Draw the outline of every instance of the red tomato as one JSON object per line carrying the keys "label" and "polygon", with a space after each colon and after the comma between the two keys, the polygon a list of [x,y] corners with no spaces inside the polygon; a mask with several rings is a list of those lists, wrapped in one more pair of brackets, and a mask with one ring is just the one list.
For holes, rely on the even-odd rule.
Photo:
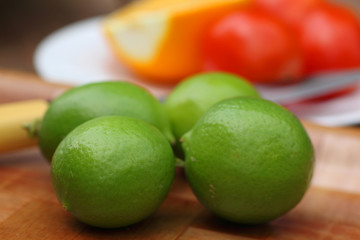
{"label": "red tomato", "polygon": [[312,10],[304,19],[299,31],[299,35],[301,40],[301,44],[304,52],[305,62],[305,72],[309,74],[326,70],[343,69],[355,68],[360,66],[360,25],[358,20],[352,12],[342,7],[331,5],[325,5]]}
{"label": "red tomato", "polygon": [[289,26],[294,27],[299,26],[302,22],[304,18],[308,13],[310,11],[324,2],[324,0],[255,0],[254,3],[256,7],[265,12],[282,21]]}
{"label": "red tomato", "polygon": [[232,13],[224,17],[213,23],[205,33],[204,46],[204,54],[205,70],[218,70],[232,72],[247,78],[251,81],[257,83],[270,83],[289,82],[298,79],[302,76],[302,57],[299,48],[291,35],[286,28],[277,21],[272,18],[254,10],[240,10]]}

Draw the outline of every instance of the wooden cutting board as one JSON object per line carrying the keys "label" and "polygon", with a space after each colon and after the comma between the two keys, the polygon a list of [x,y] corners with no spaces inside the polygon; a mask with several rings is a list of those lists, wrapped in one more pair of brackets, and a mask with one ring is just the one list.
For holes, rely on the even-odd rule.
{"label": "wooden cutting board", "polygon": [[312,185],[301,203],[294,209],[284,216],[270,223],[257,226],[245,226],[229,223],[218,219],[201,206],[192,193],[187,184],[182,169],[177,169],[177,175],[169,196],[159,209],[148,219],[138,224],[123,229],[105,230],[90,227],[75,220],[57,201],[50,184],[49,165],[40,154],[37,148],[0,156],[0,239],[12,240],[19,239],[115,239],[285,239],[360,239],[360,129],[328,129],[309,124],[305,124],[310,134],[315,146],[317,158],[316,169]]}
{"label": "wooden cutting board", "polygon": [[[43,158],[36,147],[0,156],[0,240],[31,239],[161,239],[291,239],[360,239],[360,128],[325,128],[308,123],[304,123],[314,143],[317,158],[314,176],[311,187],[300,204],[287,214],[267,224],[256,226],[246,226],[229,223],[216,218],[200,205],[187,185],[183,171],[178,168],[175,181],[168,197],[159,209],[149,218],[140,223],[123,229],[105,230],[91,227],[79,222],[63,209],[56,199],[50,183],[49,165]],[[35,96],[29,94],[28,85],[32,80],[35,85],[39,80],[34,76],[30,79],[24,75],[7,71],[0,71],[0,99],[7,101],[30,99]],[[44,90],[39,90],[43,85],[39,86],[36,91],[30,94],[40,95],[44,98],[51,99],[58,94],[59,86],[48,85]],[[28,79],[15,88],[14,79]],[[8,94],[8,98],[2,99],[5,93],[16,92],[18,94]],[[64,91],[68,86],[60,86]]]}

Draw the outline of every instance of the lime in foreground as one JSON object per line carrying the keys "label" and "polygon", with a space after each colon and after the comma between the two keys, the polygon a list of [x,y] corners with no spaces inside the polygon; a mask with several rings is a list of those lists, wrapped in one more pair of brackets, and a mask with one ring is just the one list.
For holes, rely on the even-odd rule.
{"label": "lime in foreground", "polygon": [[170,125],[164,108],[157,99],[144,89],[132,84],[125,82],[99,82],[85,85],[71,89],[60,96],[52,102],[43,119],[41,125],[39,132],[39,146],[44,156],[50,161],[57,146],[66,135],[77,126],[91,119],[102,116],[111,115],[116,115],[127,116],[141,119],[155,126],[167,137],[169,141],[173,141],[173,136],[171,132]]}
{"label": "lime in foreground", "polygon": [[187,178],[195,194],[202,204],[215,214],[230,221],[248,224],[256,224],[270,221],[282,215],[294,207],[301,200],[309,185],[312,176],[314,161],[314,154],[312,144],[305,130],[297,118],[288,111],[280,106],[266,100],[242,97],[223,101],[213,106],[183,138],[183,147],[186,155],[185,168]]}
{"label": "lime in foreground", "polygon": [[173,181],[175,169],[175,161],[170,144],[160,131],[146,122],[134,118],[118,116],[107,116],[91,120],[75,128],[61,143],[55,152],[51,167],[51,174],[53,187],[58,198],[62,205],[78,219],[90,225],[105,228],[123,227],[140,221],[152,214],[160,205],[165,198]]}
{"label": "lime in foreground", "polygon": [[231,74],[218,72],[212,72],[210,73],[204,73],[192,76],[177,85],[167,98],[165,105],[175,137],[179,139],[188,131],[192,128],[205,112],[209,108],[216,103],[228,98],[236,97],[240,96],[259,97],[259,95],[255,88],[248,82],[242,78]]}

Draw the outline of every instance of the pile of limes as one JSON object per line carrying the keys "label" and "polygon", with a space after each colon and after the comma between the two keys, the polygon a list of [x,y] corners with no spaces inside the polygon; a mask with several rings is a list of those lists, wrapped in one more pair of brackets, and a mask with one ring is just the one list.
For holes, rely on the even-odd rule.
{"label": "pile of limes", "polygon": [[184,155],[186,176],[193,191],[201,203],[215,214],[230,221],[253,224],[266,222],[276,218],[294,207],[302,198],[309,185],[313,170],[314,156],[312,144],[306,132],[297,118],[281,106],[260,98],[256,90],[245,80],[229,74],[221,73],[208,73],[194,76],[185,80],[172,91],[164,105],[145,90],[132,84],[123,82],[106,82],[84,85],[70,90],[53,101],[43,119],[39,133],[39,144],[44,155],[51,163],[51,174],[53,187],[61,204],[79,220],[91,225],[104,228],[123,227],[140,221],[150,215],[159,207],[166,197],[174,178],[175,166],[174,149]]}

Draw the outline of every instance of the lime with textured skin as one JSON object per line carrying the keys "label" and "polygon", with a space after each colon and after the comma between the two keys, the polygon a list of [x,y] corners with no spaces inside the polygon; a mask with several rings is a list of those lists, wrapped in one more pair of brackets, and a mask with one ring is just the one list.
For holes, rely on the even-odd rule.
{"label": "lime with textured skin", "polygon": [[187,178],[195,194],[202,204],[215,214],[230,221],[247,224],[255,224],[270,221],[282,215],[291,209],[301,200],[309,185],[313,171],[314,155],[312,144],[305,130],[297,118],[291,113],[279,105],[263,99],[241,97],[223,101],[213,106],[183,138],[183,147],[186,155],[185,168]]}
{"label": "lime with textured skin", "polygon": [[231,74],[218,72],[213,72],[211,73],[204,73],[192,76],[185,80],[175,87],[166,100],[165,105],[175,137],[179,139],[188,131],[190,130],[205,112],[209,108],[216,103],[228,98],[242,96],[259,97],[259,95],[255,88],[248,82],[244,79]]}
{"label": "lime with textured skin", "polygon": [[173,181],[175,169],[175,161],[170,144],[160,131],[146,122],[134,118],[119,116],[106,116],[91,120],[77,127],[61,142],[54,155],[51,167],[51,173],[53,188],[59,200],[65,208],[81,221],[94,226],[105,228],[123,227],[140,221],[152,214],[160,205],[165,198]]}
{"label": "lime with textured skin", "polygon": [[55,150],[62,139],[72,130],[77,126],[91,119],[102,116],[111,115],[120,115],[138,118],[148,122],[161,130],[166,137],[173,142],[173,137],[165,110],[158,100],[145,90],[135,85],[125,82],[101,82],[89,84],[74,88],[66,92],[54,100],[45,114],[40,127],[39,134],[39,146],[44,156],[50,161]]}

